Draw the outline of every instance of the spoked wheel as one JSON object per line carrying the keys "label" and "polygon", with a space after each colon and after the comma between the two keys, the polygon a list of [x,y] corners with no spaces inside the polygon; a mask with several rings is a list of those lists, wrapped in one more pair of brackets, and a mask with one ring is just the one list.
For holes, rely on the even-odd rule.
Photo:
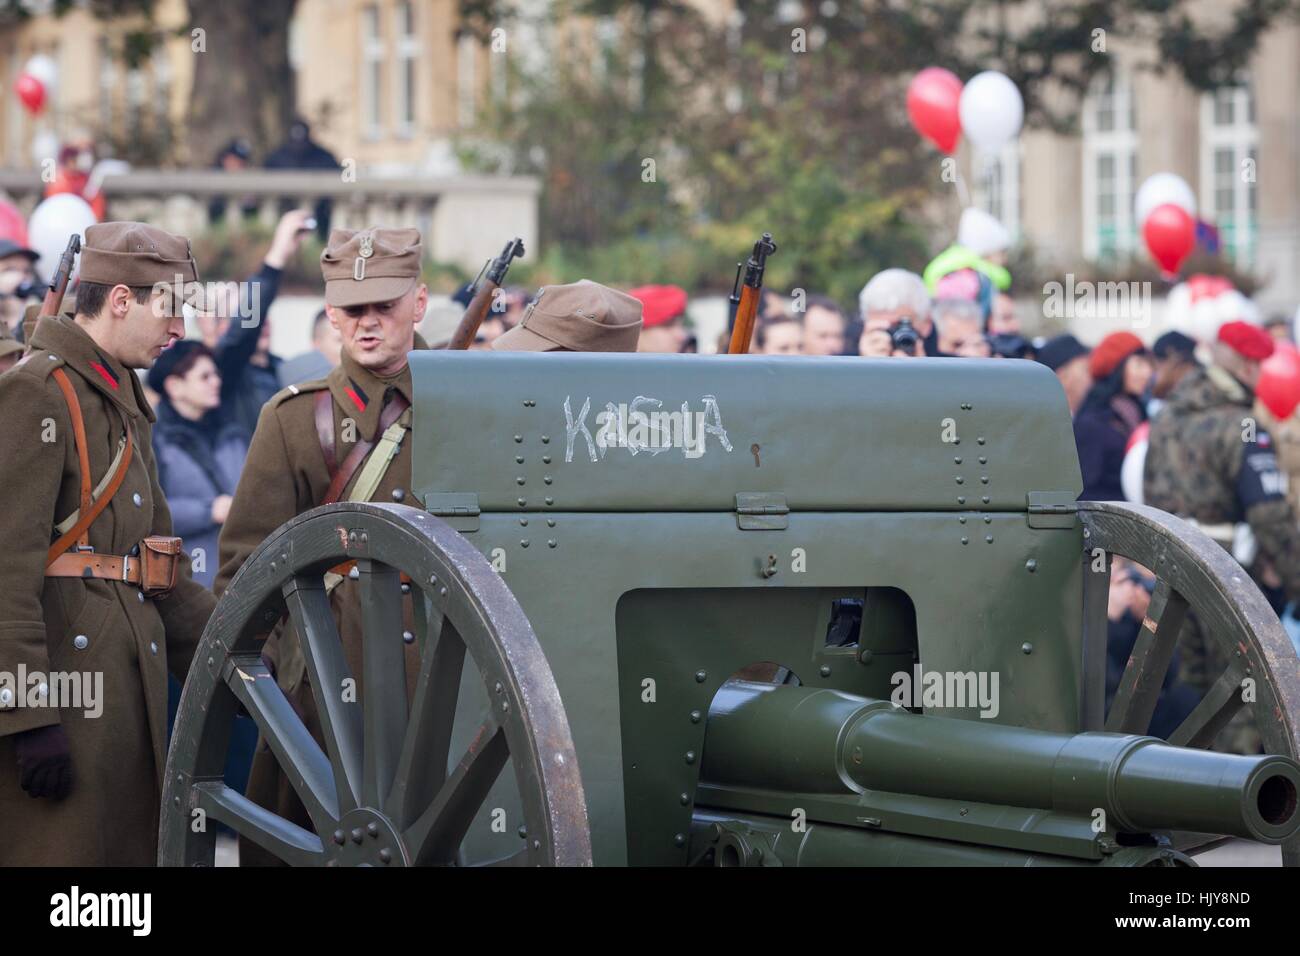
{"label": "spoked wheel", "polygon": [[[218,820],[287,863],[306,866],[455,864],[469,828],[504,768],[512,765],[524,819],[518,851],[495,862],[505,865],[590,865],[591,849],[584,794],[568,722],[547,660],[520,606],[485,558],[446,523],[416,508],[397,505],[346,503],[317,508],[285,524],[256,550],[230,584],[205,631],[182,697],[167,765],[159,855],[160,865],[212,865]],[[252,802],[222,781],[232,719],[240,705],[252,718],[312,820],[310,831]],[[268,629],[287,612],[298,633],[325,746],[317,743],[260,657]],[[351,560],[361,601],[363,672],[356,681],[350,673],[323,579],[327,569]],[[455,762],[449,760],[465,658],[481,678],[490,711]],[[409,703],[404,644],[419,640],[421,668]],[[405,594],[415,610],[415,633],[402,627]]]}
{"label": "spoked wheel", "polygon": [[[1231,719],[1244,709],[1250,711],[1266,752],[1296,759],[1300,754],[1300,666],[1294,648],[1279,619],[1244,569],[1218,544],[1188,523],[1154,508],[1118,502],[1078,502],[1085,547],[1084,600],[1083,729],[1138,734],[1147,733],[1188,612],[1193,612],[1206,639],[1229,664],[1167,741],[1176,745],[1208,750]],[[1110,557],[1123,556],[1155,573],[1157,580],[1146,617],[1103,723]],[[1171,833],[1175,847],[1193,856],[1223,839],[1219,835]],[[1300,837],[1282,844],[1284,866],[1300,866]]]}

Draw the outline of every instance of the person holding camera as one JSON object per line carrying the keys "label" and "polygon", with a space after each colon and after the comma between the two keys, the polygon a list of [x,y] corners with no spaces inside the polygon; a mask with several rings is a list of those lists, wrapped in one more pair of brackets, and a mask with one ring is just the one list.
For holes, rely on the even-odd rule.
{"label": "person holding camera", "polygon": [[859,306],[864,325],[859,342],[860,355],[872,357],[919,357],[927,354],[926,343],[934,337],[934,325],[930,315],[930,300],[923,281],[920,276],[902,269],[893,268],[877,273],[863,288],[859,296]]}

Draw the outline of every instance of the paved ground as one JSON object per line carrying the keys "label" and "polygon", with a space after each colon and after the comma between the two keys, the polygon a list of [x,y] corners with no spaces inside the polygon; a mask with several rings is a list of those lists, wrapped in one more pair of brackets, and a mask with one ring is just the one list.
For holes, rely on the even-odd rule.
{"label": "paved ground", "polygon": [[1281,847],[1265,845],[1243,840],[1232,840],[1225,844],[1197,857],[1197,863],[1204,867],[1281,867]]}

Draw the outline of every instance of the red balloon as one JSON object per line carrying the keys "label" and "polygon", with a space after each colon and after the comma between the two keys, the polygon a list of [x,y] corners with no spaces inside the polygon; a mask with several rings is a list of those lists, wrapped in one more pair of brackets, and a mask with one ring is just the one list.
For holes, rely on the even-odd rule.
{"label": "red balloon", "polygon": [[1289,418],[1300,404],[1300,352],[1290,342],[1278,342],[1273,355],[1263,362],[1255,394],[1270,412],[1280,421]]}
{"label": "red balloon", "polygon": [[963,85],[955,74],[943,68],[930,67],[920,71],[910,83],[907,94],[907,108],[909,117],[916,131],[946,154],[951,154],[955,151],[961,132],[959,102]]}
{"label": "red balloon", "polygon": [[30,74],[25,73],[20,75],[15,85],[15,90],[19,98],[29,113],[35,115],[41,112],[45,103],[46,93],[44,85],[36,78]]}
{"label": "red balloon", "polygon": [[28,240],[26,220],[16,207],[10,203],[0,200],[0,239],[7,239],[20,246],[26,247]]}
{"label": "red balloon", "polygon": [[1167,279],[1172,279],[1193,248],[1195,241],[1195,222],[1185,209],[1171,203],[1158,206],[1150,212],[1142,228],[1142,233],[1148,249]]}

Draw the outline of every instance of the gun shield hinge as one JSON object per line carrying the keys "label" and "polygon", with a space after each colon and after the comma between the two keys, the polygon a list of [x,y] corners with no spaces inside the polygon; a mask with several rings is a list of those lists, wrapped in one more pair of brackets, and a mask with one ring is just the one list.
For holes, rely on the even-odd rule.
{"label": "gun shield hinge", "polygon": [[1046,529],[1051,528],[1066,529],[1074,527],[1077,515],[1076,498],[1067,492],[1028,492],[1027,498],[1028,527]]}
{"label": "gun shield hinge", "polygon": [[789,509],[785,496],[777,493],[737,493],[736,498],[736,513],[740,530],[783,530],[788,528]]}
{"label": "gun shield hinge", "polygon": [[431,493],[425,496],[425,508],[429,513],[446,521],[454,529],[461,532],[471,532],[479,529],[480,511],[477,493]]}

